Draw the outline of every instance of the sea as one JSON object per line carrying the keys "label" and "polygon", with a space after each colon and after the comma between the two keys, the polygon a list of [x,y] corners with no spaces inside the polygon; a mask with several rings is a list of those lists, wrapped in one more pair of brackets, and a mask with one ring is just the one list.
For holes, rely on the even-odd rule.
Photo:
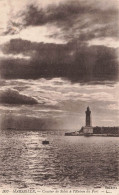
{"label": "sea", "polygon": [[[68,131],[56,130],[37,131],[5,130],[0,130],[0,188],[17,188],[21,189],[26,188],[33,188],[49,187],[54,189],[61,188],[94,188],[111,187],[115,187],[119,186],[119,137],[94,137],[72,136],[63,136]],[[41,141],[48,140],[49,144],[44,146]]]}

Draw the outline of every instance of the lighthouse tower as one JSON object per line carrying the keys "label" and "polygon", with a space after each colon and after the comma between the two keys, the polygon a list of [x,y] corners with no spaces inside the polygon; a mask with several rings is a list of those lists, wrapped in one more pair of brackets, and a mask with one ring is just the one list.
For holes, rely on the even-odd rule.
{"label": "lighthouse tower", "polygon": [[88,127],[92,126],[91,116],[91,112],[89,107],[87,107],[87,109],[85,113],[86,113],[86,126],[90,126]]}
{"label": "lighthouse tower", "polygon": [[93,130],[91,118],[91,111],[89,107],[88,106],[86,112],[85,110],[86,116],[86,125],[83,129],[83,133],[86,134],[93,134]]}

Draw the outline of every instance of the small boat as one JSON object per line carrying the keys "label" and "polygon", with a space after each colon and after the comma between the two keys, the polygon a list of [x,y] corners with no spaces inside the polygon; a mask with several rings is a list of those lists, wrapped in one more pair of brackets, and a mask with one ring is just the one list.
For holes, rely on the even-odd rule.
{"label": "small boat", "polygon": [[41,142],[43,143],[41,144],[49,144],[49,141],[45,140]]}

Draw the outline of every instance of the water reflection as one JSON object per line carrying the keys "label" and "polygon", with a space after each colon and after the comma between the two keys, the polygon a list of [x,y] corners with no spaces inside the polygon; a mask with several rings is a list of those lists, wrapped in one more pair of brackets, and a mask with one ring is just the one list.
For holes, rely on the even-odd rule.
{"label": "water reflection", "polygon": [[[113,185],[113,186],[118,185],[118,161],[119,157],[118,148],[119,147],[118,138],[104,137],[94,137],[90,138],[80,137],[67,137],[63,136],[64,133],[55,132],[55,135],[52,130],[48,132],[32,131],[1,131],[0,144],[0,175],[1,179],[0,183],[0,187],[5,186],[9,186],[21,188],[30,187],[38,188],[42,186],[59,187],[79,187],[96,186],[100,187],[104,186]],[[45,138],[50,141],[50,145],[43,145],[42,142]]]}

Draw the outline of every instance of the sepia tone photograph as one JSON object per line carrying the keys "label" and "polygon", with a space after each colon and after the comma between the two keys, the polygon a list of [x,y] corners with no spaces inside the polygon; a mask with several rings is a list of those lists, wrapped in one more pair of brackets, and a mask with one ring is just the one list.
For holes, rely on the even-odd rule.
{"label": "sepia tone photograph", "polygon": [[51,195],[60,194],[64,195],[69,194],[77,195],[92,194],[110,194],[119,195],[119,0],[0,0],[0,195],[6,194],[11,195],[22,194]]}

